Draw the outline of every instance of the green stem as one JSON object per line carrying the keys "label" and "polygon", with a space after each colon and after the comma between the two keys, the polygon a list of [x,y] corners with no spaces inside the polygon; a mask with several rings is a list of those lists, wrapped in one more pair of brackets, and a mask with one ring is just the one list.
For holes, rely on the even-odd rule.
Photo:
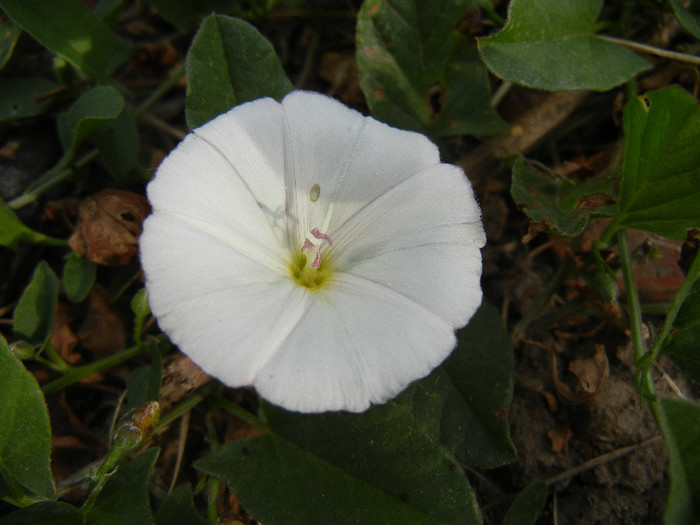
{"label": "green stem", "polygon": [[688,63],[696,65],[700,65],[700,57],[677,52],[671,51],[632,41],[605,35],[597,34],[596,37],[602,40],[606,41],[627,47],[637,51],[654,55],[664,58]]}
{"label": "green stem", "polygon": [[14,210],[19,209],[38,199],[39,196],[45,191],[73,175],[74,171],[83,167],[96,158],[100,151],[96,148],[85,155],[75,163],[73,167],[67,168],[31,191],[19,196],[7,203],[8,207]]}
{"label": "green stem", "polygon": [[511,333],[511,339],[514,340],[526,332],[528,326],[539,316],[551,297],[566,279],[569,271],[570,262],[568,258],[564,258],[559,265],[554,276],[549,281],[543,291],[519,321],[515,325]]}
{"label": "green stem", "polygon": [[617,241],[627,300],[627,305],[632,341],[635,353],[635,358],[638,368],[637,385],[644,397],[653,397],[655,391],[649,368],[644,365],[644,360],[649,358],[642,330],[642,321],[641,308],[632,265],[632,260],[628,244],[626,230],[622,229],[617,232]]}
{"label": "green stem", "polygon": [[184,67],[181,67],[174,72],[173,72],[168,80],[164,83],[133,112],[133,116],[138,120],[148,108],[160,99],[173,88],[184,75],[185,71]]}
{"label": "green stem", "polygon": [[263,422],[250,412],[244,409],[237,404],[225,399],[220,398],[216,401],[218,406],[222,408],[241,420],[259,430],[263,432],[269,431],[268,425]]}
{"label": "green stem", "polygon": [[79,381],[96,373],[101,372],[130,360],[146,351],[146,345],[139,346],[137,345],[119,353],[91,363],[83,366],[73,368],[64,376],[45,385],[42,389],[45,395],[48,395],[59,391]]}
{"label": "green stem", "polygon": [[180,417],[185,413],[191,410],[209,396],[213,388],[217,386],[217,382],[213,381],[205,385],[181,402],[175,406],[160,418],[152,433],[154,435],[161,430],[169,425]]}

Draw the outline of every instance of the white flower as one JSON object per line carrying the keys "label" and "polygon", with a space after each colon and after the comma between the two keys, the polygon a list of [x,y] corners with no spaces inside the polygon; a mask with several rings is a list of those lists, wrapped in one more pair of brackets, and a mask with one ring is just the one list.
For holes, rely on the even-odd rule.
{"label": "white flower", "polygon": [[333,410],[364,411],[373,403],[383,403],[443,362],[455,345],[454,329],[465,325],[480,304],[481,248],[486,241],[471,185],[458,167],[440,163],[438,148],[421,134],[393,129],[318,93],[292,92],[280,103],[268,98],[244,104],[196,129],[163,161],[147,191],[154,212],[146,221],[139,245],[151,309],[170,339],[206,372],[232,387],[253,385],[264,399],[290,410],[312,413]]}

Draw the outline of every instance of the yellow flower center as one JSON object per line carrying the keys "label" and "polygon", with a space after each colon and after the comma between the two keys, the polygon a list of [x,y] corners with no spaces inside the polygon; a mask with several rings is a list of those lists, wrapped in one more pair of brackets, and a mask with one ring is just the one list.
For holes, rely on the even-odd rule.
{"label": "yellow flower center", "polygon": [[300,251],[293,255],[289,265],[290,272],[291,276],[296,283],[312,291],[316,291],[322,288],[331,278],[333,274],[332,266],[327,258],[322,260],[318,268],[312,267],[313,257],[307,257],[307,254]]}

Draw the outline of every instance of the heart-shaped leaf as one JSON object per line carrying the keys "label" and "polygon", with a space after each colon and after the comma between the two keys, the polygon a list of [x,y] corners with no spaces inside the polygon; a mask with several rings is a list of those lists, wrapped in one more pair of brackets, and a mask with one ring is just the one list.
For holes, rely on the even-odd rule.
{"label": "heart-shaped leaf", "polygon": [[357,57],[360,82],[372,114],[376,118],[393,126],[422,132],[432,136],[463,134],[490,135],[502,131],[506,126],[491,105],[491,95],[487,72],[480,60],[473,40],[458,30],[460,22],[479,15],[474,0],[442,0],[438,7],[431,0],[365,0],[358,16],[357,39]]}
{"label": "heart-shaped leaf", "polygon": [[591,218],[611,216],[615,214],[617,210],[613,203],[612,193],[615,184],[610,178],[595,177],[582,181],[565,177],[538,164],[530,162],[522,157],[518,157],[512,165],[512,174],[511,195],[524,213],[535,223],[541,224],[543,229],[548,229],[559,235],[571,237],[579,235],[584,231]]}
{"label": "heart-shaped leaf", "polygon": [[113,71],[130,57],[133,47],[117,36],[79,0],[62,0],[58,2],[47,2],[40,0],[0,0],[0,6],[26,31],[48,49],[70,62],[87,75],[93,76],[100,80],[106,80]]}
{"label": "heart-shaped leaf", "polygon": [[211,15],[204,19],[188,53],[186,69],[187,79],[186,117],[189,128],[194,129],[241,103],[269,96],[279,100],[293,89],[270,42],[251,25],[243,20],[220,15]]}
{"label": "heart-shaped leaf", "polygon": [[0,476],[11,476],[10,483],[16,482],[32,492],[48,499],[56,499],[56,494],[50,468],[51,430],[47,407],[41,390],[36,380],[13,354],[4,338],[0,334],[0,412]]}
{"label": "heart-shaped leaf", "polygon": [[696,523],[700,522],[700,439],[700,404],[686,400],[666,398],[658,398],[658,421],[665,438],[669,454],[669,473],[671,484],[667,505],[664,515],[664,522],[668,524]]}
{"label": "heart-shaped leaf", "polygon": [[55,310],[58,298],[59,282],[58,278],[46,261],[42,261],[37,265],[31,281],[23,293],[14,311],[13,324],[14,330],[17,335],[36,344],[42,344],[49,336],[53,323]]}
{"label": "heart-shaped leaf", "polygon": [[474,496],[461,468],[445,450],[430,437],[406,408],[394,403],[374,407],[362,414],[332,413],[309,415],[288,412],[266,404],[262,406],[271,430],[256,438],[226,444],[197,462],[195,466],[208,474],[223,478],[245,507],[258,519],[269,524],[347,523],[426,524],[475,524],[481,521]]}
{"label": "heart-shaped leaf", "polygon": [[618,201],[620,212],[608,229],[609,233],[620,227],[644,230],[677,240],[684,240],[687,229],[700,226],[700,128],[700,107],[693,97],[679,88],[670,87],[662,90],[650,92],[629,102],[623,112],[623,124],[626,137],[623,169]]}
{"label": "heart-shaped leaf", "polygon": [[506,415],[512,396],[514,360],[514,351],[497,309],[490,305],[482,305],[468,325],[457,333],[458,345],[446,362],[427,377],[411,386],[396,400],[407,406],[422,426],[439,442],[461,462],[475,468],[489,469],[516,460],[513,444],[510,440]]}
{"label": "heart-shaped leaf", "polygon": [[509,3],[507,24],[498,34],[478,40],[478,48],[485,63],[494,74],[506,80],[533,88],[555,91],[586,89],[602,91],[608,90],[632,78],[638,73],[649,68],[650,64],[627,49],[596,36],[596,20],[604,0],[513,0]]}

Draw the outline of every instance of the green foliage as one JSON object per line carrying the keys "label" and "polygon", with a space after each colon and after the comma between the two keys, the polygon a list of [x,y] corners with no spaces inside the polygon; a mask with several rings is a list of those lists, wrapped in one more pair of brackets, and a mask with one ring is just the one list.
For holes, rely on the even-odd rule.
{"label": "green foliage", "polygon": [[596,37],[596,19],[604,0],[513,0],[509,4],[507,25],[499,32],[487,38],[479,39],[478,46],[481,56],[491,71],[503,79],[533,88],[554,91],[581,89],[605,91],[633,78],[637,74],[649,68],[650,64],[630,51],[616,44]]}
{"label": "green foliage", "polygon": [[468,524],[481,522],[474,495],[459,465],[422,427],[418,421],[402,406],[390,403],[374,407],[362,414],[334,413],[307,415],[287,412],[269,405],[264,406],[270,430],[260,437],[226,444],[194,464],[199,470],[223,479],[236,494],[244,506],[263,522],[272,524],[343,523],[368,522],[405,524],[451,523]]}
{"label": "green foliage", "polygon": [[155,7],[160,15],[182,33],[186,33],[195,29],[203,17],[212,13],[224,13],[230,10],[231,2],[227,0],[200,0],[196,2],[189,0],[150,0],[149,2]]}
{"label": "green foliage", "polygon": [[668,0],[677,18],[685,28],[697,38],[700,38],[700,0],[690,0],[690,2],[684,2],[680,0]]}
{"label": "green foliage", "polygon": [[66,258],[63,270],[62,281],[64,290],[69,300],[76,303],[82,302],[87,297],[95,282],[97,271],[97,265],[78,252],[71,252]]}
{"label": "green foliage", "polygon": [[4,338],[0,334],[0,422],[0,475],[9,491],[5,494],[0,491],[0,498],[10,501],[15,504],[24,506],[32,501],[33,496],[23,493],[18,484],[32,493],[47,499],[56,499],[56,493],[51,475],[50,462],[51,432],[48,411],[42,393],[36,380],[13,354]]}
{"label": "green foliage", "polygon": [[664,516],[664,522],[668,525],[688,523],[697,523],[700,519],[700,438],[700,404],[678,399],[658,398],[658,421],[665,438],[669,454],[669,473],[671,484],[668,502]]}
{"label": "green foliage", "polygon": [[9,18],[0,23],[0,70],[4,67],[12,55],[16,44],[21,34],[21,30],[17,24],[13,20]]}
{"label": "green foliage", "polygon": [[54,314],[58,298],[59,281],[57,276],[46,262],[42,261],[36,268],[31,281],[23,293],[21,298],[15,309],[13,323],[15,333],[20,337],[36,344],[41,344],[49,337],[53,323]]}
{"label": "green foliage", "polygon": [[59,501],[43,501],[18,510],[4,518],[0,520],[0,524],[5,525],[84,525],[83,517],[78,509],[67,503]]}
{"label": "green foliage", "polygon": [[67,242],[43,234],[28,227],[17,217],[2,199],[0,199],[0,245],[15,249],[22,243],[40,244],[44,244],[56,246],[65,246]]}
{"label": "green foliage", "polygon": [[123,111],[117,117],[102,124],[96,128],[92,138],[99,150],[102,162],[116,180],[121,181],[126,180],[128,175],[138,162],[138,155],[140,144],[140,140],[135,117]]}
{"label": "green foliage", "polygon": [[[516,460],[505,417],[513,395],[514,349],[496,308],[483,304],[469,325],[458,332],[458,346],[443,364],[392,401],[361,414],[335,413],[308,415],[287,412],[263,402],[257,414],[240,411],[238,416],[262,430],[260,436],[222,444],[194,464],[204,473],[224,480],[248,511],[265,523],[481,523],[481,513],[463,468],[491,469]],[[473,39],[502,21],[488,0],[396,0],[365,0],[358,14],[356,39],[359,80],[372,116],[391,125],[439,137],[495,134],[506,127],[492,106],[488,70],[513,83],[546,90],[607,90],[632,79],[651,64],[599,33],[603,27],[616,28],[615,21],[597,21],[603,0],[511,0],[506,25],[491,37]],[[66,255],[61,283],[47,262],[40,262],[14,310],[15,354],[0,335],[0,498],[20,508],[1,520],[0,524],[204,524],[189,484],[180,485],[152,515],[148,485],[159,450],[151,448],[127,462],[134,450],[145,446],[156,418],[121,420],[104,461],[81,473],[88,500],[81,508],[58,501],[50,467],[51,431],[46,403],[36,380],[15,355],[23,355],[30,370],[39,365],[65,374],[43,387],[49,393],[148,353],[126,376],[127,411],[160,397],[165,336],[146,335],[150,313],[145,290],[132,294],[141,276],[137,261],[120,269],[100,269],[100,279],[109,286],[109,300],[133,310],[133,348],[82,366],[67,365],[48,342],[60,290],[71,303],[83,303],[97,279],[97,266],[78,253]],[[133,110],[135,95],[110,78],[132,55],[133,47],[115,35],[124,33],[123,0],[102,0],[91,11],[82,0],[0,0],[8,16],[0,25],[0,70],[11,60],[22,29],[57,56],[54,74],[64,83],[38,78],[0,79],[0,121],[24,125],[63,112],[56,120],[64,155],[16,200],[0,203],[0,245],[14,249],[26,244],[60,247],[44,256],[54,262],[66,253],[66,243],[27,227],[13,211],[38,198],[55,183],[65,181],[98,157],[117,185],[134,184],[131,173],[149,174],[139,163],[141,116],[179,80],[176,73],[152,94],[142,106]],[[700,114],[696,99],[677,87],[650,92],[627,103],[623,116],[625,148],[619,180],[604,174],[585,179],[566,177],[522,157],[513,160],[511,196],[537,227],[570,239],[582,235],[592,218],[612,217],[599,245],[608,247],[627,227],[681,240],[689,227],[700,227]],[[198,27],[187,56],[186,121],[192,129],[242,103],[268,95],[279,100],[293,88],[271,43],[248,21],[218,14],[244,8],[243,17],[255,20],[281,5],[307,10],[304,0],[262,0],[236,4],[226,0],[150,0],[145,3],[178,31],[181,40]],[[665,521],[672,524],[700,521],[700,404],[653,396],[653,387],[646,391],[669,449],[671,487]],[[700,382],[700,282],[689,272],[651,352],[637,356],[640,374],[647,373],[659,352],[670,355],[686,374]],[[536,480],[521,491],[506,514],[504,525],[536,523],[548,498],[547,484]],[[617,301],[617,276],[597,251],[575,271],[605,303]],[[700,37],[700,1],[668,0],[677,18],[691,34]],[[168,423],[214,392],[214,388],[190,396],[166,415]],[[81,170],[80,191],[99,185],[100,170]],[[216,397],[207,408],[207,423],[225,403]],[[637,306],[629,288],[625,295],[630,311]],[[336,9],[334,0],[318,3]],[[211,443],[219,429],[211,425]]]}
{"label": "green foliage", "polygon": [[[692,287],[689,294],[685,299],[673,323],[671,332],[661,348],[662,352],[671,356],[674,361],[685,373],[696,381],[700,383],[700,279],[697,279]],[[691,278],[690,273],[686,279]]]}
{"label": "green foliage", "polygon": [[52,52],[62,57],[75,66],[83,73],[105,82],[115,69],[128,59],[132,51],[132,47],[116,35],[79,0],[61,0],[61,2],[45,2],[41,0],[1,0],[0,5],[15,21],[19,26]]}
{"label": "green foliage", "polygon": [[194,129],[241,103],[268,96],[280,100],[293,89],[271,44],[250,24],[242,20],[219,15],[212,15],[204,19],[187,55],[187,84],[186,115],[188,126]]}
{"label": "green foliage", "polygon": [[358,16],[357,39],[357,59],[360,82],[373,116],[393,126],[422,132],[432,136],[440,136],[462,134],[491,135],[503,130],[504,124],[491,105],[489,84],[487,74],[469,37],[458,31],[460,21],[469,13],[475,15],[477,11],[476,1],[468,0],[441,1],[439,10],[431,0],[396,0],[389,2],[378,0],[365,0]]}
{"label": "green foliage", "polygon": [[509,436],[508,425],[505,417],[512,397],[514,360],[513,349],[509,336],[503,327],[498,311],[492,305],[482,305],[468,325],[457,333],[458,345],[446,362],[427,377],[408,388],[396,401],[408,408],[421,425],[459,461],[475,468],[490,469],[516,460],[515,452]]}
{"label": "green foliage", "polygon": [[524,213],[534,222],[559,235],[571,237],[580,235],[586,228],[591,218],[610,216],[616,212],[615,206],[599,204],[612,202],[613,181],[603,177],[596,177],[583,181],[573,180],[535,163],[527,161],[524,157],[519,157],[513,162],[512,171],[511,195]]}
{"label": "green foliage", "polygon": [[545,505],[548,495],[547,484],[539,479],[530,483],[520,492],[509,508],[503,521],[503,525],[534,525],[537,521]]}
{"label": "green foliage", "polygon": [[124,98],[115,88],[108,86],[98,86],[86,92],[77,99],[69,110],[58,118],[58,131],[65,152],[74,152],[79,145],[104,122],[116,119],[121,113],[124,107]]}
{"label": "green foliage", "polygon": [[137,525],[154,523],[151,513],[147,485],[159,452],[158,448],[150,448],[123,466],[113,475],[109,478],[92,505],[87,506],[82,509],[86,525],[122,525],[126,523]]}
{"label": "green foliage", "polygon": [[700,226],[700,147],[700,108],[694,98],[680,88],[671,87],[650,92],[628,103],[624,111],[625,150],[622,177],[620,182],[618,203],[620,211],[610,229],[621,227],[644,230],[677,240],[685,240],[686,229]]}
{"label": "green foliage", "polygon": [[178,487],[165,498],[156,515],[155,520],[156,525],[206,525],[206,521],[198,512],[194,504],[192,493],[192,487],[188,484],[183,484]]}
{"label": "green foliage", "polygon": [[0,80],[0,122],[31,117],[44,113],[52,105],[52,100],[45,95],[60,85],[55,82],[46,80],[27,78],[17,78]]}
{"label": "green foliage", "polygon": [[142,405],[148,401],[156,401],[159,399],[162,377],[162,361],[159,354],[153,353],[153,361],[150,365],[138,368],[129,372],[127,377],[126,386],[128,396],[127,411]]}

